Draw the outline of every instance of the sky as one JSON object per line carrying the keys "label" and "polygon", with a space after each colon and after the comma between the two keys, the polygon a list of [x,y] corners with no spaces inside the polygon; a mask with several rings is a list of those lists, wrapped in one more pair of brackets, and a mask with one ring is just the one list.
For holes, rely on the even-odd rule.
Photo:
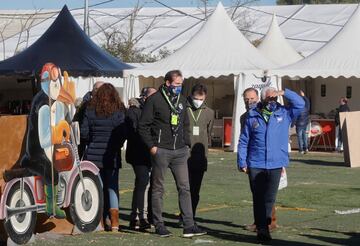
{"label": "sky", "polygon": [[[84,6],[84,0],[1,0],[0,9],[58,9],[62,8],[64,4],[67,4],[69,8],[78,8]],[[172,7],[197,7],[199,0],[159,0],[163,3],[168,5]],[[113,1],[100,6],[106,8],[119,7],[130,7],[134,6],[135,0],[113,0]],[[258,0],[253,4],[260,5],[274,5],[277,0]],[[143,0],[143,2],[147,2],[145,6],[154,7],[161,7],[161,5],[157,3],[152,0]],[[91,5],[107,1],[108,0],[88,0],[90,5]],[[222,0],[223,5],[231,5],[232,0]],[[212,5],[216,5],[219,0],[212,0],[211,3]]]}

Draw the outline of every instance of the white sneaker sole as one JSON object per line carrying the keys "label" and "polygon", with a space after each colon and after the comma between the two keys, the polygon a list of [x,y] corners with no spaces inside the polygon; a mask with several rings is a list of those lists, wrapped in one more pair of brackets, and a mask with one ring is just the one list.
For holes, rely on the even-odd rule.
{"label": "white sneaker sole", "polygon": [[192,237],[206,235],[207,233],[208,232],[204,232],[200,233],[193,233],[183,234],[183,237],[186,238],[191,238]]}

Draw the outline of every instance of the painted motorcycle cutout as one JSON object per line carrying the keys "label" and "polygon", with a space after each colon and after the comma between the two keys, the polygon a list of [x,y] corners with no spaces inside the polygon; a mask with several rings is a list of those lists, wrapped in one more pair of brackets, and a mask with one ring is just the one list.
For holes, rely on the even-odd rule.
{"label": "painted motorcycle cutout", "polygon": [[46,63],[41,72],[41,89],[33,99],[26,134],[26,149],[20,161],[21,168],[6,170],[3,175],[6,184],[1,196],[0,209],[0,219],[4,221],[5,230],[12,241],[18,244],[24,244],[30,240],[35,230],[37,213],[45,213],[49,216],[61,219],[67,217],[63,209],[69,208],[70,216],[75,226],[82,232],[90,232],[95,230],[101,221],[103,205],[103,199],[102,184],[98,168],[92,163],[88,161],[80,161],[77,148],[79,140],[79,127],[77,122],[71,122],[75,112],[75,88],[74,83],[70,81],[66,70],[61,77],[61,70],[52,63]]}

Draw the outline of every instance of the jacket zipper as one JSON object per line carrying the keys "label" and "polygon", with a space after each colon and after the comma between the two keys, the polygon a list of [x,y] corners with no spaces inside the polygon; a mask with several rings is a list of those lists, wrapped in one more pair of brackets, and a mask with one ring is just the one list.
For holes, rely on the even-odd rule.
{"label": "jacket zipper", "polygon": [[161,129],[159,130],[158,143],[160,143],[161,139],[161,131],[162,133]]}
{"label": "jacket zipper", "polygon": [[176,145],[177,135],[175,135],[174,144],[174,150],[176,150]]}

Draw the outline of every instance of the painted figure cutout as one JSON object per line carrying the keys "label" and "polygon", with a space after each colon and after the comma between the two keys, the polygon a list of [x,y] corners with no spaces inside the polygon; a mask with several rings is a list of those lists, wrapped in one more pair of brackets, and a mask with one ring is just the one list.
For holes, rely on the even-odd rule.
{"label": "painted figure cutout", "polygon": [[[69,86],[68,76],[65,77],[64,86],[60,85],[60,71],[53,63],[44,64],[41,74],[41,91],[35,97],[32,104],[28,129],[26,153],[21,163],[23,167],[27,167],[38,175],[43,177],[45,183],[44,187],[46,196],[46,212],[49,216],[53,215],[57,218],[66,218],[65,212],[59,208],[54,201],[57,195],[58,173],[52,162],[54,150],[54,146],[60,144],[64,141],[69,141],[70,135],[70,128],[69,124],[65,119],[69,112],[67,105],[72,106],[75,97],[74,86]],[[73,118],[68,116],[68,119]]]}
{"label": "painted figure cutout", "polygon": [[4,227],[8,235],[15,243],[20,244],[28,242],[34,232],[36,221],[36,213],[42,213],[59,218],[65,218],[65,212],[61,209],[69,207],[70,216],[76,227],[83,232],[89,232],[95,230],[99,224],[102,216],[103,200],[102,185],[98,167],[89,161],[80,161],[77,150],[78,138],[74,135],[79,133],[77,124],[72,122],[75,111],[75,88],[74,83],[70,81],[66,71],[61,78],[60,69],[51,63],[46,63],[41,72],[41,89],[33,100],[29,117],[26,136],[26,150],[20,161],[21,168],[17,169],[5,170],[3,177],[6,183],[4,191],[1,195],[0,208],[0,220],[4,220]]}

